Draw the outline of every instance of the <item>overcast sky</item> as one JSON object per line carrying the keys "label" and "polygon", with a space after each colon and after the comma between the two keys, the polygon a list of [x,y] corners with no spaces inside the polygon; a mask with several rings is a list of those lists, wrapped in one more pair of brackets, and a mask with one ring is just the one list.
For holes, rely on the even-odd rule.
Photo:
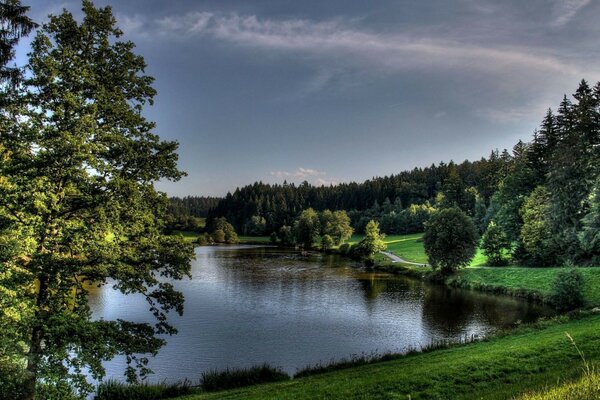
{"label": "overcast sky", "polygon": [[[593,83],[600,80],[600,0],[511,1],[461,0],[414,1],[304,0],[168,0],[96,0],[95,5],[111,5],[126,38],[134,41],[149,65],[148,73],[156,78],[157,100],[145,115],[158,123],[157,132],[162,138],[179,140],[180,167],[190,175],[178,183],[160,183],[158,187],[172,195],[223,195],[239,186],[260,180],[264,182],[303,181],[319,184],[363,180],[441,161],[475,160],[488,155],[492,148],[510,148],[520,139],[528,140],[548,107],[556,108],[563,94],[572,94],[582,77]],[[80,1],[21,0],[32,7],[30,16],[41,22],[64,7],[80,16]]]}

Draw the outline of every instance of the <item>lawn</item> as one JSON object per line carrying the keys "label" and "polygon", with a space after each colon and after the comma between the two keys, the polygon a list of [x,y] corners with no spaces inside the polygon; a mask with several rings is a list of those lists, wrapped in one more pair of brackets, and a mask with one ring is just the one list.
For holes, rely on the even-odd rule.
{"label": "lawn", "polygon": [[[470,267],[460,271],[448,279],[449,284],[468,288],[490,290],[499,289],[508,293],[516,293],[520,291],[528,291],[539,293],[542,298],[547,298],[551,291],[552,284],[562,268],[535,268],[513,267]],[[600,306],[600,268],[596,267],[588,268],[578,268],[584,279],[584,298],[589,306]]]}
{"label": "lawn", "polygon": [[[385,237],[384,241],[387,245],[387,251],[388,251],[408,261],[422,263],[427,263],[427,257],[425,253],[421,239],[423,235],[421,232],[416,234],[402,235],[389,235]],[[365,235],[353,235],[349,241],[350,244],[358,243]]]}
{"label": "lawn", "polygon": [[409,356],[404,358],[336,371],[280,383],[261,385],[247,388],[207,394],[203,393],[181,398],[190,400],[219,399],[386,399],[419,399],[504,399],[578,378],[581,374],[582,363],[574,347],[565,336],[565,331],[570,333],[590,361],[600,362],[600,316],[595,315],[576,321],[550,324],[542,329],[524,328],[513,334],[471,344]]}

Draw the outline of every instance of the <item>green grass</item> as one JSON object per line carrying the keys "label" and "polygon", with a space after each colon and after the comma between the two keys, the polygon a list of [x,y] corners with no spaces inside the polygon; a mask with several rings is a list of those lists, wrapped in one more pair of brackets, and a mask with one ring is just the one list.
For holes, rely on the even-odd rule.
{"label": "green grass", "polygon": [[197,232],[187,231],[182,231],[174,230],[171,235],[179,235],[183,236],[186,242],[194,242],[198,239],[199,235]]}
{"label": "green grass", "polygon": [[[270,236],[239,236],[239,244],[266,244],[270,243]],[[172,235],[179,235],[183,236],[186,241],[191,243],[196,241],[200,235],[198,233],[190,231],[178,231],[176,230],[172,232]]]}
{"label": "green grass", "polygon": [[[504,292],[511,294],[528,291],[539,294],[540,298],[546,300],[550,294],[552,285],[557,275],[563,268],[535,268],[513,267],[471,267],[462,270],[448,279],[448,283],[455,286],[492,291]],[[600,268],[596,267],[578,268],[584,278],[584,297],[588,306],[600,306]]]}
{"label": "green grass", "polygon": [[[423,234],[418,232],[417,234],[401,235],[389,235],[385,237],[384,241],[387,245],[387,251],[392,253],[406,260],[407,261],[421,263],[427,263],[427,257],[424,251],[423,244],[421,241]],[[365,235],[353,235],[348,242],[350,244],[358,243]]]}
{"label": "green grass", "polygon": [[561,384],[556,387],[545,390],[541,392],[533,393],[529,393],[519,398],[519,400],[585,400],[600,399],[600,373],[592,373],[592,374],[584,376],[573,382]]}
{"label": "green grass", "polygon": [[581,361],[576,351],[564,335],[568,331],[575,339],[590,361],[600,361],[600,316],[595,315],[576,321],[551,324],[541,329],[525,328],[513,334],[467,345],[410,356],[396,360],[377,363],[297,379],[283,383],[269,384],[211,394],[205,393],[184,397],[191,400],[218,399],[390,399],[407,399],[409,394],[412,399],[505,399],[578,378],[581,374]]}
{"label": "green grass", "polygon": [[268,236],[239,236],[239,243],[242,244],[270,244],[270,237]]}

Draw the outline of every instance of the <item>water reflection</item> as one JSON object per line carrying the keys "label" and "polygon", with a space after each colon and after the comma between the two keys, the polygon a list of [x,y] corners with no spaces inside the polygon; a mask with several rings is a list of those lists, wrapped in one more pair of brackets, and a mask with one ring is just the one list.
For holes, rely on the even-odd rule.
{"label": "water reflection", "polygon": [[[151,362],[157,380],[197,379],[202,370],[250,365],[267,361],[292,373],[302,366],[354,354],[391,351],[402,351],[428,344],[439,339],[455,339],[474,334],[483,335],[500,327],[506,327],[519,320],[528,321],[549,313],[547,309],[526,302],[446,288],[383,273],[365,271],[351,261],[336,256],[313,253],[304,256],[299,253],[276,248],[239,246],[198,248],[191,279],[175,283],[186,296],[185,316],[171,320],[179,331]],[[150,321],[147,304],[140,298],[122,295],[108,286],[91,292],[90,304],[95,317],[108,319],[123,318],[138,321]],[[117,378],[122,376],[124,360],[116,359],[106,364],[108,375]]]}

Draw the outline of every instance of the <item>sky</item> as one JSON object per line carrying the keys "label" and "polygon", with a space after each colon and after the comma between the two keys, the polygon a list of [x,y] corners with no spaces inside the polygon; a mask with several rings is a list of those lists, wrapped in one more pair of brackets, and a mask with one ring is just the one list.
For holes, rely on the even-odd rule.
{"label": "sky", "polygon": [[[111,5],[125,38],[136,43],[136,52],[144,57],[158,93],[155,104],[143,113],[157,124],[156,132],[164,139],[179,141],[179,167],[189,174],[179,182],[159,182],[157,187],[171,195],[221,195],[255,181],[275,183],[308,181],[316,185],[363,180],[441,162],[475,160],[488,155],[492,149],[511,148],[519,139],[529,140],[549,106],[556,109],[564,94],[571,95],[582,78],[593,84],[600,80],[600,0],[454,0],[415,1],[411,0],[205,0],[95,0],[97,6]],[[65,8],[80,17],[81,1],[21,0],[35,20],[40,23]],[[17,53],[22,62],[27,51],[27,39]]]}

